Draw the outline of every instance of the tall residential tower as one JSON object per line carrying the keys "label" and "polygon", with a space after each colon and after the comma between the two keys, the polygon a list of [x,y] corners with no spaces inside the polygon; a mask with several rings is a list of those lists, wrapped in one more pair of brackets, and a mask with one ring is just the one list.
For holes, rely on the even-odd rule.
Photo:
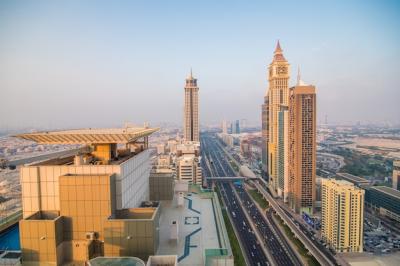
{"label": "tall residential tower", "polygon": [[284,130],[279,130],[279,113],[282,109],[284,107],[288,105],[288,85],[290,69],[289,68],[289,64],[283,55],[282,50],[278,41],[274,54],[273,60],[269,66],[269,79],[268,104],[269,108],[268,121],[268,167],[269,183],[271,191],[275,194],[278,192],[279,187],[278,174],[279,159],[285,156],[279,156],[279,150],[283,151],[279,147],[279,131],[284,132]]}
{"label": "tall residential tower", "polygon": [[322,237],[328,244],[332,248],[338,252],[363,252],[363,221],[364,199],[364,190],[355,186],[351,183],[344,180],[326,179],[322,179],[322,216],[321,229]]}
{"label": "tall residential tower", "polygon": [[190,75],[186,78],[185,93],[184,118],[184,139],[187,141],[199,141],[199,129],[198,94],[199,89],[197,85],[197,79],[194,78],[191,71]]}
{"label": "tall residential tower", "polygon": [[289,157],[288,164],[288,198],[290,207],[298,213],[305,212],[311,214],[313,213],[315,198],[316,161],[316,98],[315,87],[311,85],[307,85],[302,82],[299,74],[297,85],[289,89],[289,119],[288,142],[289,148],[288,153]]}

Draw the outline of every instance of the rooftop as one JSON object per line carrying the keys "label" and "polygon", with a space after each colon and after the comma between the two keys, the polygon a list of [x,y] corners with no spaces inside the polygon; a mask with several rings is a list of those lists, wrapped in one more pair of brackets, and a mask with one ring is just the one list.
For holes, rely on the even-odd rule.
{"label": "rooftop", "polygon": [[353,183],[364,183],[369,184],[369,181],[367,179],[347,173],[337,173],[336,175],[341,178],[343,178]]}
{"label": "rooftop", "polygon": [[382,186],[372,186],[371,188],[387,194],[388,194],[393,197],[400,199],[400,191],[390,187]]}
{"label": "rooftop", "polygon": [[26,220],[54,220],[59,218],[60,217],[58,211],[39,211],[26,218]]}
{"label": "rooftop", "polygon": [[[199,190],[197,186],[192,185],[189,192],[184,197],[184,205],[181,207],[177,206],[176,200],[172,201],[161,201],[161,207],[163,210],[160,216],[160,226],[159,247],[157,255],[162,255],[177,254],[179,265],[206,265],[207,255],[212,253],[216,256],[225,256],[231,254],[230,246],[225,227],[219,203],[213,192],[203,192]],[[171,241],[171,226],[175,220],[178,230],[177,241]]]}
{"label": "rooftop", "polygon": [[59,131],[51,131],[21,134],[13,136],[24,139],[34,141],[40,144],[95,144],[130,143],[135,141],[140,138],[148,136],[158,130],[158,128],[137,128],[127,127],[125,128],[118,128],[96,129],[88,128],[90,129],[82,129]]}
{"label": "rooftop", "polygon": [[145,266],[144,262],[140,259],[135,257],[96,257],[98,258],[91,259],[89,262],[89,266]]}

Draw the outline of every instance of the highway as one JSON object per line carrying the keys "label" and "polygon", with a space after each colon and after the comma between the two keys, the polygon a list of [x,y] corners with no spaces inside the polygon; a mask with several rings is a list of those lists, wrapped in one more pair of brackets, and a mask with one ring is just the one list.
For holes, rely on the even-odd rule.
{"label": "highway", "polygon": [[295,220],[288,211],[283,209],[267,191],[265,181],[260,179],[258,182],[250,181],[263,195],[271,205],[278,215],[282,218],[292,231],[295,235],[305,246],[321,265],[338,265],[334,256],[319,243],[312,240],[312,235],[307,229],[297,222]]}
{"label": "highway", "polygon": [[[239,202],[239,200],[235,194],[230,182],[217,182],[217,186],[220,192],[235,230],[243,252],[246,257],[247,264],[256,266],[271,265],[264,251],[264,247],[260,246],[260,242],[254,232],[250,223]],[[223,160],[220,160],[221,152],[220,150],[214,150],[208,139],[201,138],[202,156],[202,166],[206,168],[204,173],[214,173],[209,176],[217,176],[221,177],[226,176],[235,176],[227,166],[227,162]],[[208,159],[209,164],[205,163],[205,159]]]}
{"label": "highway", "polygon": [[264,237],[264,241],[276,264],[284,266],[297,265],[302,265],[301,261],[299,260],[294,252],[284,238],[280,231],[275,224],[271,217],[269,212],[267,212],[268,221],[264,217],[250,197],[247,192],[247,191],[242,188],[242,186],[235,186],[236,190],[238,193],[247,211],[248,211],[261,235]]}
{"label": "highway", "polygon": [[232,188],[229,183],[225,182],[218,182],[218,187],[220,191],[227,209],[228,210],[237,233],[240,234],[237,236],[241,244],[242,248],[245,253],[247,257],[247,260],[250,265],[270,265],[266,256],[263,251],[263,249],[260,244],[242,208],[239,204],[238,200],[234,193]]}
{"label": "highway", "polygon": [[[232,219],[231,219],[235,227],[244,250],[248,259],[252,265],[280,265],[284,266],[299,265],[303,265],[288,243],[271,217],[268,218],[268,214],[263,214],[257,207],[247,192],[240,186],[233,186],[231,182],[218,181],[217,186],[221,192],[224,201]],[[236,175],[232,169],[225,153],[217,143],[215,137],[204,133],[201,138],[202,155],[203,161],[202,166],[207,169],[203,172],[211,174],[208,176],[228,176],[232,177]],[[255,260],[258,256],[263,255],[263,259]],[[252,228],[256,228],[257,233],[253,232]]]}
{"label": "highway", "polygon": [[[253,184],[264,196],[271,205],[276,212],[284,221],[289,227],[295,235],[305,246],[321,265],[339,265],[339,264],[333,254],[328,250],[320,243],[315,240],[313,233],[308,230],[305,226],[295,220],[295,218],[286,209],[281,207],[279,203],[272,197],[268,190],[266,181],[260,178],[257,182],[253,181],[249,181],[249,183]],[[220,144],[216,144],[210,148],[216,149],[221,148]],[[224,153],[224,151],[220,151],[219,154]],[[227,155],[225,153],[222,158]]]}

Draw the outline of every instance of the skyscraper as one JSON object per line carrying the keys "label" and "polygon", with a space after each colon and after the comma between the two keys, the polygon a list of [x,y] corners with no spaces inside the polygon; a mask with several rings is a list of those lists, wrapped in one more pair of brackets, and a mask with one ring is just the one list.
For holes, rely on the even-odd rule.
{"label": "skyscraper", "polygon": [[279,111],[281,110],[281,106],[288,106],[288,91],[289,71],[290,73],[289,64],[283,55],[283,53],[278,40],[278,42],[274,54],[273,60],[269,66],[269,77],[268,104],[269,108],[268,129],[268,165],[269,185],[272,192],[276,195],[279,185],[278,181],[279,139]]}
{"label": "skyscraper", "polygon": [[326,179],[322,179],[322,227],[321,229],[322,237],[328,245],[338,252],[363,252],[363,221],[364,199],[364,190],[355,186],[351,183],[344,180]]}
{"label": "skyscraper", "polygon": [[261,111],[262,111],[261,115],[262,121],[262,167],[265,174],[269,173],[268,172],[268,141],[269,133],[268,135],[269,125],[269,102],[268,91],[267,91],[264,97],[264,102],[261,107]]}
{"label": "skyscraper", "polygon": [[298,76],[298,84],[294,87],[290,88],[289,93],[289,129],[288,133],[289,153],[289,159],[288,163],[289,173],[288,177],[289,181],[288,187],[289,193],[289,204],[292,209],[299,213],[304,212],[312,214],[314,208],[315,194],[316,160],[316,100],[315,87],[311,85],[305,85]]}
{"label": "skyscraper", "polygon": [[194,78],[191,71],[190,75],[186,78],[185,93],[184,117],[184,139],[187,141],[199,141],[199,129],[198,94],[199,89],[197,85],[197,79]]}
{"label": "skyscraper", "polygon": [[227,121],[225,120],[223,120],[222,125],[222,132],[223,134],[227,134],[228,132],[228,128]]}
{"label": "skyscraper", "polygon": [[240,122],[241,121],[237,120],[235,122],[235,132],[236,134],[240,134]]}

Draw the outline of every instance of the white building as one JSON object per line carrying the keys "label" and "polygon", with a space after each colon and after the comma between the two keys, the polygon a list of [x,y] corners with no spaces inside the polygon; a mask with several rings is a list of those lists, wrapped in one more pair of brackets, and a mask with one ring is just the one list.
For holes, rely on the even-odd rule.
{"label": "white building", "polygon": [[187,181],[192,183],[201,185],[202,183],[202,170],[200,164],[199,158],[192,154],[186,154],[179,157],[177,158],[176,163],[177,179],[183,181]]}

